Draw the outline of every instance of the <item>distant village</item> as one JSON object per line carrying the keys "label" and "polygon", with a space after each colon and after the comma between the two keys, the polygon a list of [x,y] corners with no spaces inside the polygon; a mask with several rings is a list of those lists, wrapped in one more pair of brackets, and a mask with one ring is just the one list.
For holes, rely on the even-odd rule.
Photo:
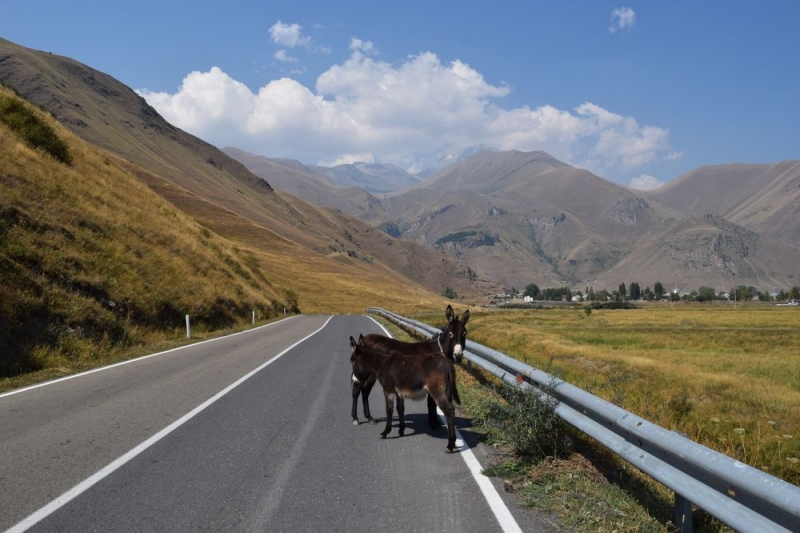
{"label": "distant village", "polygon": [[724,302],[732,304],[739,302],[771,302],[779,306],[800,306],[800,287],[796,286],[787,291],[771,292],[760,292],[754,287],[738,286],[727,292],[716,292],[712,287],[702,287],[692,291],[682,290],[676,286],[670,291],[665,291],[661,283],[656,282],[652,291],[649,286],[641,291],[637,283],[631,283],[629,287],[622,283],[617,290],[609,291],[605,289],[596,292],[590,286],[584,291],[574,291],[566,287],[541,289],[535,284],[529,284],[522,293],[513,287],[503,293],[487,294],[487,300],[496,305],[519,304],[539,305],[580,304],[588,302],[675,302],[679,301],[692,302]]}

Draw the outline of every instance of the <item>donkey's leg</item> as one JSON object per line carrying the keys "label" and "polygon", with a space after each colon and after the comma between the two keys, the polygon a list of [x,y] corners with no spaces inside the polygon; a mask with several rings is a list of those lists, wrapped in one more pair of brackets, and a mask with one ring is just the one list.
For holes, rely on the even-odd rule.
{"label": "donkey's leg", "polygon": [[427,396],[428,416],[428,425],[431,430],[436,430],[441,426],[441,422],[438,416],[437,411],[437,406],[436,402],[430,394]]}
{"label": "donkey's leg", "polygon": [[371,423],[376,423],[370,413],[369,404],[369,396],[374,385],[376,381],[376,376],[373,374],[365,381],[362,387],[361,392],[364,416]]}
{"label": "donkey's leg", "polygon": [[455,449],[455,424],[454,420],[455,410],[451,403],[444,398],[444,405],[440,405],[440,407],[444,413],[447,421],[448,431],[448,440],[447,449],[451,452]]}
{"label": "donkey's leg", "polygon": [[429,380],[428,385],[430,393],[438,406],[444,414],[447,421],[448,431],[448,441],[447,448],[451,453],[455,447],[455,426],[454,422],[455,410],[448,398],[449,388],[447,382],[448,376],[444,375],[439,377],[439,379]]}
{"label": "donkey's leg", "polygon": [[357,407],[358,397],[361,392],[363,387],[363,383],[355,377],[355,374],[351,374],[352,392],[352,405],[351,414],[353,422],[353,425],[358,425]]}
{"label": "donkey's leg", "polygon": [[397,409],[399,421],[399,432],[400,436],[404,435],[405,428],[404,411],[404,397],[397,395]]}
{"label": "donkey's leg", "polygon": [[394,393],[385,389],[384,390],[386,413],[386,421],[384,430],[381,433],[381,438],[385,438],[390,433],[392,425],[392,420],[394,405]]}

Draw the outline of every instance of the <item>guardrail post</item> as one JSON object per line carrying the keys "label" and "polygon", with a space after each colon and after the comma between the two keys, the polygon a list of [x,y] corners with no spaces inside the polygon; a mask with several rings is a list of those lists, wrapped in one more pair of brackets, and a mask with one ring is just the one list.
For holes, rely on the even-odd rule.
{"label": "guardrail post", "polygon": [[186,338],[191,338],[190,320],[190,316],[187,314],[186,316],[185,314],[186,328]]}
{"label": "guardrail post", "polygon": [[677,532],[682,533],[692,533],[692,506],[691,502],[675,491],[674,508],[674,520]]}

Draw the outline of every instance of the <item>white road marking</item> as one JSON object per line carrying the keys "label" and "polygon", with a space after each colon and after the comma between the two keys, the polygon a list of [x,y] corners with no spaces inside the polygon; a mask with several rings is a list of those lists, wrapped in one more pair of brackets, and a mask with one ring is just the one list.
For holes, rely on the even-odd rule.
{"label": "white road marking", "polygon": [[97,368],[30,386],[0,394],[0,398],[6,397],[61,382],[77,378],[91,374],[111,369],[116,367],[133,363],[174,352],[203,344],[217,341],[223,339],[252,332],[260,329],[269,327],[284,321],[294,318],[300,315],[295,315],[276,322],[239,332],[178,347],[168,350],[144,356]]}
{"label": "white road marking", "polygon": [[254,375],[277,360],[291,350],[323,329],[333,317],[329,317],[320,328],[287,348],[257,368],[227,387],[205,402],[112,462],[96,473],[56,498],[5,532],[7,533],[21,533],[32,527],[80,495],[168,435]]}

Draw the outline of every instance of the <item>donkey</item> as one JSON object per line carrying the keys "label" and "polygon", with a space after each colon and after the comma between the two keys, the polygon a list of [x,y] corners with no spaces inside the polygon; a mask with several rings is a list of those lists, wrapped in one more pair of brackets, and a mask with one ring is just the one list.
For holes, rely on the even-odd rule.
{"label": "donkey", "polygon": [[[466,310],[461,317],[457,316],[449,304],[445,313],[447,321],[447,325],[440,334],[428,340],[419,342],[406,342],[382,335],[376,334],[365,335],[365,346],[368,350],[380,352],[386,355],[399,354],[407,355],[439,353],[451,361],[461,362],[466,345],[467,332],[466,325],[470,315],[470,311]],[[364,415],[368,422],[374,423],[374,419],[370,416],[368,397],[376,380],[374,374],[357,375],[354,371],[351,375],[352,385],[352,395],[353,399],[351,413],[354,425],[358,425],[357,406],[359,393],[362,399]],[[436,429],[441,425],[436,412],[436,403],[429,394],[427,401],[428,409],[428,424],[431,429]],[[454,386],[453,393],[455,400],[460,404],[457,390]]]}
{"label": "donkey", "polygon": [[405,355],[397,353],[389,355],[366,348],[365,338],[362,334],[357,342],[351,335],[351,361],[355,375],[375,374],[383,389],[386,409],[386,423],[380,437],[385,439],[391,431],[395,397],[397,401],[397,410],[399,421],[399,433],[402,437],[405,431],[404,408],[404,399],[420,400],[427,395],[432,398],[445,415],[448,428],[448,439],[447,448],[450,453],[455,447],[455,410],[452,404],[455,387],[455,368],[452,362],[435,352],[410,355]]}

